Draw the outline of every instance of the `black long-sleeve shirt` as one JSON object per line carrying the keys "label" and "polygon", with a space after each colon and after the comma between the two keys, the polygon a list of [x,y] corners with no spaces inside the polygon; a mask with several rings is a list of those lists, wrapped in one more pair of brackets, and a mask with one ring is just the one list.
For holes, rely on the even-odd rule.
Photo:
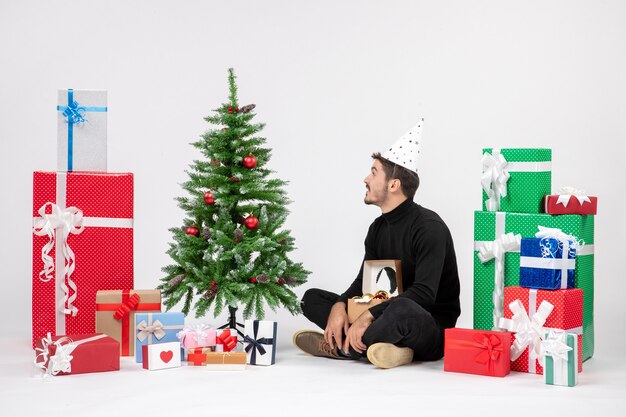
{"label": "black long-sleeve shirt", "polygon": [[[402,278],[404,292],[398,296],[410,298],[425,309],[445,328],[454,327],[460,312],[460,304],[459,299],[460,287],[455,252],[451,235],[443,220],[434,212],[420,206],[408,198],[393,210],[378,217],[371,225],[365,240],[365,260],[400,259],[402,263]],[[362,295],[363,263],[359,272],[351,285],[340,297],[339,301],[345,302],[352,297]],[[375,319],[380,316],[389,303],[384,302],[368,309]]]}

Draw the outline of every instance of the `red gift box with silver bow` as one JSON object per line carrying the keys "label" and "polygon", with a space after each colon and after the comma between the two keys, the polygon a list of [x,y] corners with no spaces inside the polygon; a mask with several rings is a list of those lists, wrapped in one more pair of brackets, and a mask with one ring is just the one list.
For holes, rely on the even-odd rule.
{"label": "red gift box with silver bow", "polygon": [[99,333],[95,334],[88,334],[64,336],[48,336],[37,339],[35,350],[36,356],[34,364],[49,376],[98,372],[115,371],[120,370],[119,342],[104,334]]}
{"label": "red gift box with silver bow", "polygon": [[514,333],[511,348],[511,370],[530,373],[543,374],[543,360],[541,343],[549,329],[556,329],[578,335],[578,372],[582,372],[582,351],[583,289],[545,290],[540,290],[511,286],[504,289],[504,318],[500,320],[500,327]]}
{"label": "red gift box with silver bow", "polygon": [[444,371],[491,376],[504,377],[510,373],[510,355],[511,333],[469,329],[450,328],[445,330],[444,359]]}
{"label": "red gift box with silver bow", "polygon": [[98,290],[133,289],[133,175],[129,173],[122,174],[81,172],[35,172],[33,178],[33,207],[32,336],[33,348],[38,337],[43,337],[49,332],[56,335],[95,333],[95,295]]}
{"label": "red gift box with silver bow", "polygon": [[597,197],[593,196],[588,196],[581,190],[576,189],[572,187],[563,187],[558,194],[545,196],[544,203],[544,212],[552,215],[569,214],[592,215],[597,215]]}

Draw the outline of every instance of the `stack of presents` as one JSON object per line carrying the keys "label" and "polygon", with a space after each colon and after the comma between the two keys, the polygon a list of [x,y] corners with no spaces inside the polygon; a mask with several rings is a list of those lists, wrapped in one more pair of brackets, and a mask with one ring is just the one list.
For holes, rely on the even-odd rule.
{"label": "stack of presents", "polygon": [[543,375],[546,384],[575,386],[584,361],[593,356],[594,342],[593,305],[594,301],[594,218],[597,208],[597,198],[587,196],[582,191],[567,187],[554,196],[551,192],[551,149],[483,149],[482,164],[483,210],[474,213],[474,329],[446,329],[444,370],[494,376],[506,376],[511,370]]}
{"label": "stack of presents", "polygon": [[161,295],[159,290],[135,290],[133,270],[133,173],[107,173],[107,91],[69,90],[58,91],[58,172],[35,172],[33,178],[33,269],[32,292],[32,345],[36,352],[35,364],[44,371],[44,375],[59,375],[120,370],[120,356],[135,356],[137,363],[150,370],[179,367],[185,359],[188,365],[224,370],[245,368],[246,364],[270,365],[275,362],[277,322],[248,320],[241,341],[237,329],[216,329],[206,325],[185,326],[185,316],[178,312],[161,312]]}

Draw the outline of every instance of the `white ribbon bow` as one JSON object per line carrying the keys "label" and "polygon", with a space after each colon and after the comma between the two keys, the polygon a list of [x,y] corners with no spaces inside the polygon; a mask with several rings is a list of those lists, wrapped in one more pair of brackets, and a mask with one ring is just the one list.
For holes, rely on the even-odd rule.
{"label": "white ribbon bow", "polygon": [[547,337],[541,343],[541,351],[540,362],[543,367],[545,356],[552,356],[555,360],[559,358],[565,361],[568,361],[568,352],[574,349],[567,345],[564,340],[567,337],[565,332],[560,331],[550,330]]}
{"label": "white ribbon bow", "polygon": [[484,242],[478,249],[478,256],[482,263],[484,263],[495,258],[495,282],[493,296],[492,296],[494,307],[493,318],[494,328],[498,328],[499,319],[503,317],[504,279],[504,263],[505,253],[520,249],[521,239],[521,234],[506,233],[502,235],[493,241]]}
{"label": "white ribbon bow", "polygon": [[586,195],[585,191],[572,187],[567,186],[562,188],[558,191],[559,196],[556,204],[561,204],[566,208],[571,198],[571,197],[575,197],[579,202],[581,206],[586,202],[592,203],[591,202],[590,198]]}
{"label": "white ribbon bow", "polygon": [[[48,282],[53,278],[52,274],[55,268],[54,260],[49,254],[55,244],[57,228],[61,233],[61,242],[63,251],[65,271],[65,275],[67,278],[67,285],[63,280],[61,287],[64,294],[63,305],[60,310],[65,314],[77,315],[78,309],[72,304],[76,298],[76,292],[77,288],[71,276],[75,268],[75,254],[69,246],[67,240],[70,233],[75,234],[79,234],[84,230],[83,221],[83,212],[79,209],[75,207],[62,208],[51,202],[46,202],[38,211],[40,217],[34,219],[33,233],[38,236],[48,236],[48,241],[42,249],[42,260],[44,264],[43,270],[39,274],[41,282]],[[51,206],[51,214],[46,214],[46,208]],[[69,296],[68,284],[73,292],[72,296]]]}
{"label": "white ribbon bow", "polygon": [[493,154],[484,153],[482,157],[482,169],[481,184],[488,197],[486,204],[487,211],[498,211],[500,207],[500,197],[507,197],[507,183],[510,176],[507,170],[505,169],[508,163],[498,149],[492,149]]}
{"label": "white ribbon bow", "polygon": [[[42,339],[42,347],[38,347],[34,350],[38,353],[35,359],[35,366],[45,371],[45,376],[54,376],[62,372],[67,373],[71,373],[71,362],[73,358],[71,354],[77,345],[68,337],[63,337],[53,342],[49,332],[46,337]],[[52,345],[56,346],[55,354],[48,358],[49,348]]]}
{"label": "white ribbon bow", "polygon": [[559,246],[562,250],[562,257],[567,258],[571,250],[573,255],[584,246],[584,241],[578,240],[575,236],[564,233],[561,229],[555,228],[549,228],[541,226],[538,226],[539,231],[534,235],[541,240],[540,244],[542,248],[542,257],[555,257],[556,248],[551,248],[546,239],[555,239],[559,241]]}
{"label": "white ribbon bow", "polygon": [[163,328],[163,324],[159,320],[155,320],[152,325],[148,325],[146,321],[142,320],[137,326],[138,333],[137,338],[142,342],[152,334],[159,340],[163,338],[166,334]]}
{"label": "white ribbon bow", "polygon": [[509,304],[509,307],[513,313],[512,319],[501,318],[499,321],[499,327],[515,333],[515,340],[511,347],[511,353],[510,357],[511,361],[516,361],[528,346],[529,349],[529,360],[533,361],[541,357],[541,341],[546,330],[542,327],[547,318],[552,311],[554,306],[546,300],[542,301],[538,309],[530,319],[521,301],[518,299]]}

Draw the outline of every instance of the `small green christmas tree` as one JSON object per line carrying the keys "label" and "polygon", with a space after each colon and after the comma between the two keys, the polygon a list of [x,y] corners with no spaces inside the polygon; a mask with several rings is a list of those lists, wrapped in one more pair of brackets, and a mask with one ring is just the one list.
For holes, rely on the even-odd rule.
{"label": "small green christmas tree", "polygon": [[210,308],[217,317],[226,305],[232,311],[240,306],[244,307],[243,314],[246,319],[253,315],[262,320],[266,303],[273,311],[282,306],[293,314],[300,313],[299,300],[291,288],[303,284],[310,272],[288,258],[288,253],[295,249],[290,231],[281,229],[288,214],[286,206],[289,202],[283,189],[287,182],[279,179],[268,179],[272,172],[265,167],[270,158],[270,150],[262,147],[266,140],[256,135],[264,128],[264,124],[252,123],[254,104],[239,107],[234,71],[228,70],[229,100],[204,120],[217,126],[203,135],[193,145],[201,151],[206,160],[194,160],[188,172],[189,180],[181,186],[190,196],[177,198],[179,205],[186,213],[183,228],[170,228],[174,241],[167,252],[174,263],[163,268],[166,275],[159,286],[162,291],[166,308],[170,309],[184,299],[183,312],[188,314],[193,305],[197,317],[205,316]]}

